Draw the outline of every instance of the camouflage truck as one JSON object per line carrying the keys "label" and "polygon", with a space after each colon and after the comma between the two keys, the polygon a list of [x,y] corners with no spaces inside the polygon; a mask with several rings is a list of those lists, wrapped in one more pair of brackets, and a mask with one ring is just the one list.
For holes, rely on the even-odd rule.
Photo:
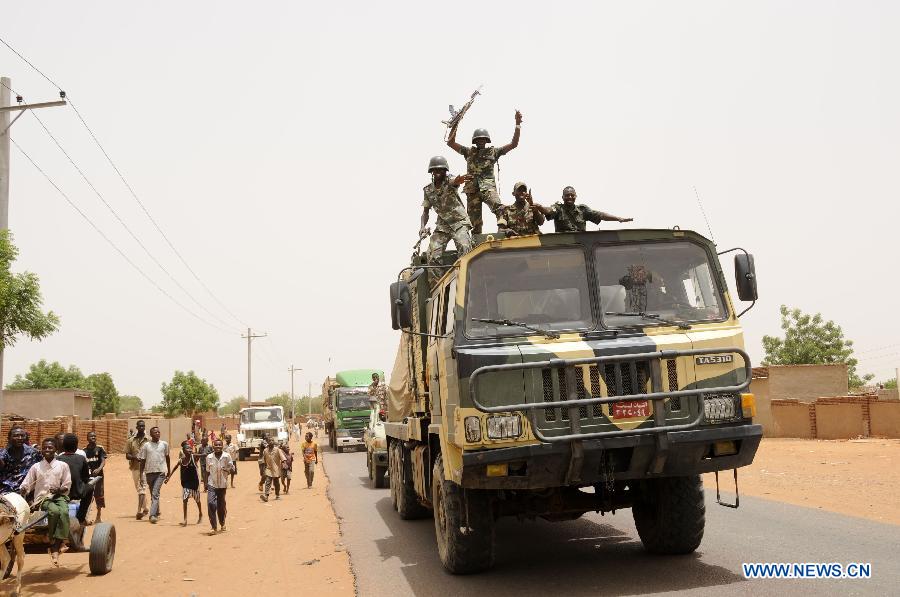
{"label": "camouflage truck", "polygon": [[[440,559],[450,573],[472,573],[494,565],[495,519],[505,516],[556,521],[575,519],[590,511],[611,512],[630,507],[643,547],[657,554],[686,554],[699,547],[705,527],[705,505],[700,473],[734,470],[735,503],[737,507],[737,468],[751,464],[762,436],[761,426],[752,423],[756,404],[748,389],[751,376],[739,315],[731,299],[714,243],[693,231],[637,229],[505,238],[498,234],[476,238],[477,248],[459,259],[450,252],[433,285],[423,255],[416,255],[391,286],[392,327],[403,330],[389,390],[388,443],[390,488],[393,505],[403,520],[433,515]],[[757,300],[754,258],[741,248],[735,251],[736,290],[741,301]]]}

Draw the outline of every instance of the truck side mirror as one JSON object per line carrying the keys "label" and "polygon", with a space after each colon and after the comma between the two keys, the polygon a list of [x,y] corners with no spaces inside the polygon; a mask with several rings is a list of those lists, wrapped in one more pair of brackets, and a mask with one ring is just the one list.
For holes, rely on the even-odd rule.
{"label": "truck side mirror", "polygon": [[411,294],[409,286],[405,281],[399,281],[391,284],[390,289],[391,311],[392,328],[395,330],[412,327],[412,315]]}
{"label": "truck side mirror", "polygon": [[736,285],[738,296],[741,301],[756,301],[758,297],[757,282],[755,271],[754,258],[752,254],[738,253],[734,258]]}

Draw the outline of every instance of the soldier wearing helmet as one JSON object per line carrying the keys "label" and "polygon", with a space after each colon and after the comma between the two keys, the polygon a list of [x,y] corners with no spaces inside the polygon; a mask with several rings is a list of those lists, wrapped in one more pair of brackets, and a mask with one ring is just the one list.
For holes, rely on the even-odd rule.
{"label": "soldier wearing helmet", "polygon": [[[421,218],[420,236],[425,234],[431,208],[436,212],[437,221],[429,242],[428,259],[430,265],[441,265],[441,259],[448,243],[452,239],[457,248],[460,257],[472,249],[471,230],[471,222],[457,190],[458,186],[469,180],[468,176],[449,177],[449,164],[443,156],[435,156],[429,161],[428,170],[432,177],[432,182],[424,188],[423,212]],[[432,280],[439,276],[438,270],[432,270]]]}
{"label": "soldier wearing helmet", "polygon": [[555,203],[549,208],[535,204],[534,208],[541,212],[547,219],[554,220],[555,232],[577,232],[586,230],[586,222],[589,221],[598,224],[602,221],[631,222],[634,218],[622,218],[603,212],[595,210],[583,204],[574,204],[577,196],[574,187],[568,186],[563,189],[562,197],[563,201]]}
{"label": "soldier wearing helmet", "polygon": [[494,170],[495,165],[501,157],[518,146],[522,120],[521,112],[515,111],[515,131],[511,142],[499,148],[486,146],[491,140],[487,129],[476,129],[473,134],[471,147],[464,147],[456,142],[457,127],[451,129],[447,142],[449,147],[467,159],[467,174],[472,177],[466,184],[464,188],[467,198],[467,210],[475,234],[482,233],[482,202],[487,203],[490,209],[495,212],[500,206],[499,195],[497,191]]}
{"label": "soldier wearing helmet", "polygon": [[535,208],[531,194],[525,182],[517,182],[513,187],[514,203],[510,205],[501,205],[496,211],[498,222],[498,228],[511,236],[519,236],[540,234],[539,226],[544,223],[545,218],[542,212]]}

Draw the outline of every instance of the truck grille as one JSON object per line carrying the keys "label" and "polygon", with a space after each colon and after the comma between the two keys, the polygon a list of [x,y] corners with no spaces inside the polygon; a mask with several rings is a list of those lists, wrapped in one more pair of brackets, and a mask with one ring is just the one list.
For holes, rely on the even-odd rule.
{"label": "truck grille", "polygon": [[351,437],[358,439],[359,439],[363,438],[365,430],[363,429],[350,429],[349,432]]}
{"label": "truck grille", "polygon": [[[575,366],[576,398],[581,400],[594,397],[610,397],[648,393],[649,361],[633,361],[629,362]],[[550,403],[568,399],[568,389],[564,368],[545,368],[541,370],[544,402]],[[545,421],[569,420],[569,408],[544,408]],[[579,417],[583,419],[590,418],[603,416],[602,406],[598,404],[579,406]],[[671,360],[672,365],[667,366],[668,379],[670,390],[678,387],[677,370],[674,366],[675,361]],[[585,385],[585,368],[590,385],[590,393]],[[606,389],[605,394],[601,382],[601,376]]]}

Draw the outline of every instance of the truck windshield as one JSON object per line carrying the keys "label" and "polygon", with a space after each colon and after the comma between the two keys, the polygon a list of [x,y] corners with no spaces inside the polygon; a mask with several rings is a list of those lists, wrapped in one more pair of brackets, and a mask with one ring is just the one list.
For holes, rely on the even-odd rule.
{"label": "truck windshield", "polygon": [[368,393],[345,393],[339,392],[338,397],[338,409],[343,410],[366,410],[370,408]]}
{"label": "truck windshield", "polygon": [[586,329],[592,326],[591,302],[584,251],[580,248],[550,249],[540,249],[490,252],[476,258],[468,266],[468,284],[466,308],[466,335],[472,337],[533,334],[525,328],[473,320],[478,319],[510,320],[527,324],[536,328],[552,330],[569,330]]}
{"label": "truck windshield", "polygon": [[704,249],[696,244],[683,242],[648,243],[612,246],[599,246],[594,251],[594,264],[604,321],[607,327],[627,327],[671,324],[677,322],[720,320],[726,316],[712,266]]}
{"label": "truck windshield", "polygon": [[258,408],[260,409],[247,410],[241,411],[241,423],[248,423],[275,422],[279,423],[282,422],[283,418],[282,409],[278,408]]}

